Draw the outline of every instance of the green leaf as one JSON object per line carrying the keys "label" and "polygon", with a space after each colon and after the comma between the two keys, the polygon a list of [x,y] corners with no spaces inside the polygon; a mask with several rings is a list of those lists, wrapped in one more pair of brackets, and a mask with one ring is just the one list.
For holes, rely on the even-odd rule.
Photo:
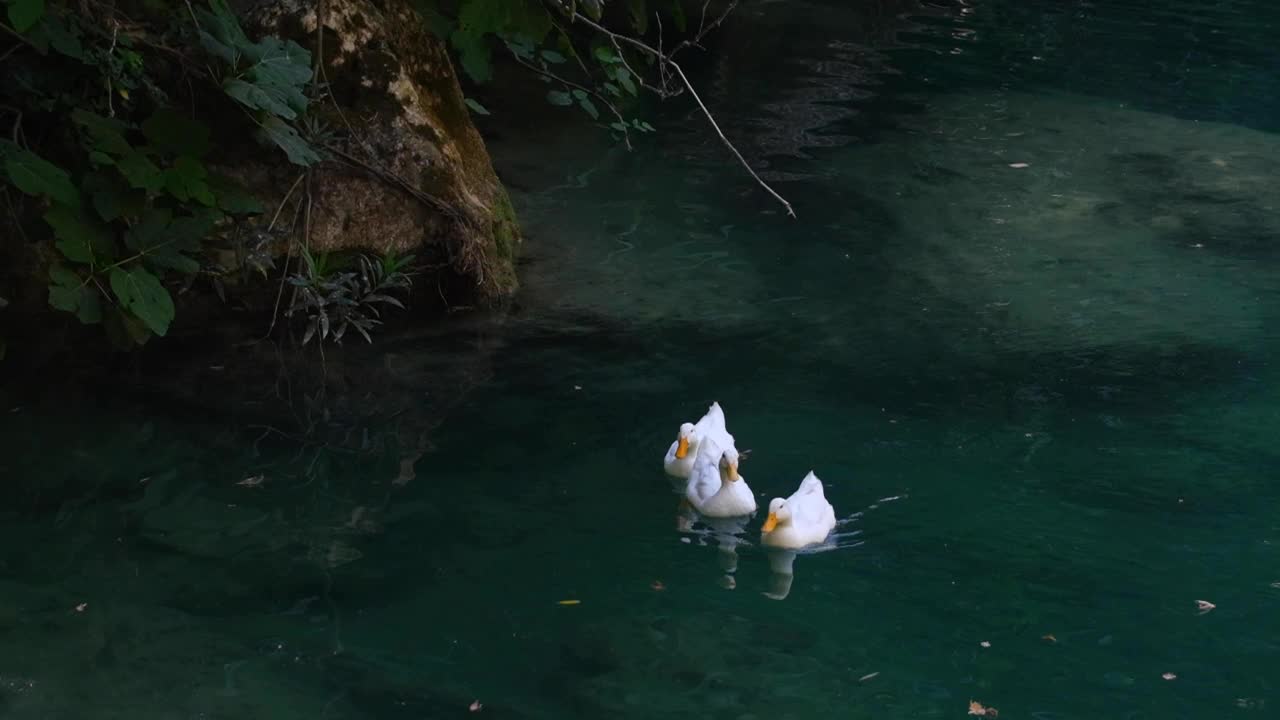
{"label": "green leaf", "polygon": [[8,9],[8,19],[14,30],[20,33],[25,33],[36,25],[45,14],[45,5],[44,0],[11,0]]}
{"label": "green leaf", "polygon": [[74,272],[63,266],[54,263],[49,270],[50,281],[48,299],[50,306],[59,310],[76,314],[77,318],[84,324],[93,324],[102,321],[101,299],[96,289]]}
{"label": "green leaf", "polygon": [[604,82],[603,85],[604,89],[610,94],[616,97],[621,96],[622,92],[616,84],[609,82]]}
{"label": "green leaf", "polygon": [[90,196],[93,207],[104,221],[110,222],[122,217],[138,215],[147,202],[146,193],[130,189],[116,177],[114,173],[90,172],[83,177],[81,184],[83,192]]}
{"label": "green leaf", "polygon": [[228,213],[235,215],[250,215],[263,213],[265,209],[258,199],[248,193],[243,186],[230,178],[221,175],[213,174],[208,177],[207,183],[216,198],[218,207]]}
{"label": "green leaf", "polygon": [[543,59],[552,64],[560,64],[566,62],[566,58],[562,55],[554,50],[545,49],[540,52]]}
{"label": "green leaf", "polygon": [[201,43],[207,51],[234,66],[240,56],[241,48],[252,44],[241,28],[234,13],[224,0],[209,0],[210,10],[196,10]]}
{"label": "green leaf", "polygon": [[114,306],[110,306],[105,310],[103,318],[103,326],[108,338],[115,347],[122,350],[128,350],[135,346],[143,345],[152,337],[152,333],[147,328],[138,318]]}
{"label": "green leaf", "polygon": [[135,151],[121,157],[117,162],[117,167],[131,187],[146,191],[153,194],[158,192],[164,187],[165,179],[161,170],[147,157],[140,152]]}
{"label": "green leaf", "polygon": [[615,78],[627,92],[634,96],[638,91],[636,84],[632,80],[630,72],[624,67],[618,67],[615,73]]}
{"label": "green leaf", "polygon": [[55,51],[67,57],[82,61],[86,59],[81,39],[82,32],[78,24],[67,25],[62,18],[55,14],[48,14],[41,25],[47,36],[49,44]]}
{"label": "green leaf", "polygon": [[79,204],[79,194],[65,171],[31,152],[26,150],[19,150],[6,157],[5,168],[13,185],[26,194],[36,196],[45,196],[66,205],[73,206]]}
{"label": "green leaf", "polygon": [[601,45],[596,47],[594,51],[595,57],[600,61],[607,64],[617,63],[621,60],[610,47]]}
{"label": "green leaf", "polygon": [[629,0],[629,7],[632,25],[637,35],[644,36],[648,30],[648,23],[649,15],[647,5],[647,0]]}
{"label": "green leaf", "polygon": [[552,90],[548,92],[546,98],[552,105],[563,106],[567,106],[573,104],[573,98],[568,92]]}
{"label": "green leaf", "polygon": [[609,125],[609,127],[620,132],[626,133],[628,129],[627,125],[617,121],[615,121]]}
{"label": "green leaf", "polygon": [[164,172],[164,180],[166,189],[177,199],[183,202],[195,201],[207,207],[215,205],[215,198],[205,181],[208,172],[200,161],[188,156],[183,156],[176,159],[173,166]]}
{"label": "green leaf", "polygon": [[589,16],[592,20],[600,20],[602,16],[603,6],[602,0],[578,0],[579,7],[581,7],[585,14]]}
{"label": "green leaf", "polygon": [[183,155],[195,158],[203,157],[209,150],[210,130],[208,126],[171,109],[161,108],[143,123],[142,131],[152,146],[175,155]]}
{"label": "green leaf", "polygon": [[585,90],[579,89],[572,90],[572,95],[575,99],[580,100],[587,98],[588,96]]}
{"label": "green leaf", "polygon": [[260,134],[267,141],[274,144],[283,149],[291,162],[304,167],[320,162],[321,158],[306,140],[297,133],[296,129],[276,117],[268,117],[263,121]]}
{"label": "green leaf", "polygon": [[144,324],[147,329],[160,337],[165,335],[174,317],[175,310],[172,297],[156,276],[143,267],[135,267],[130,270],[117,267],[111,270],[109,277],[111,289],[121,303],[126,308]]}
{"label": "green leaf", "polygon": [[670,14],[673,20],[676,30],[682,33],[687,32],[687,22],[683,6],[683,0],[670,0],[670,6],[671,10]]}
{"label": "green leaf", "polygon": [[581,108],[591,116],[593,120],[599,120],[599,111],[589,98],[583,97],[577,101]]}
{"label": "green leaf", "polygon": [[464,98],[464,102],[471,110],[479,115],[487,116],[491,114],[485,107],[478,102],[470,98]]}
{"label": "green leaf", "polygon": [[115,155],[121,155],[133,152],[133,148],[124,137],[127,127],[119,121],[78,108],[72,112],[72,119],[74,123],[84,128],[93,142],[95,151],[106,154]]}
{"label": "green leaf", "polygon": [[657,129],[646,121],[641,121],[639,124],[640,129],[646,132],[653,132]]}
{"label": "green leaf", "polygon": [[492,78],[491,51],[482,34],[478,35],[459,27],[450,37],[451,44],[458,53],[459,61],[467,75],[475,82],[481,84],[488,82]]}
{"label": "green leaf", "polygon": [[80,210],[58,205],[43,215],[44,219],[54,231],[56,248],[70,261],[86,264],[92,264],[94,260],[94,249],[110,241],[110,236],[106,228],[98,224],[91,218],[87,217]]}

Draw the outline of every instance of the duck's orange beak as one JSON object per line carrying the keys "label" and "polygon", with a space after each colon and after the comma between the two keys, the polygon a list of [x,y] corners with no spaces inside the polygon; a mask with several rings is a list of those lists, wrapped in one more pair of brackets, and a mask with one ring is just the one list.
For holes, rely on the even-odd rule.
{"label": "duck's orange beak", "polygon": [[676,450],[675,457],[679,459],[683,459],[687,456],[689,448],[689,442],[687,438],[681,437],[678,441],[678,445]]}
{"label": "duck's orange beak", "polygon": [[731,463],[728,468],[728,480],[737,482],[740,479],[738,474],[737,463]]}
{"label": "duck's orange beak", "polygon": [[771,532],[776,528],[778,521],[775,513],[770,513],[761,529],[763,533]]}

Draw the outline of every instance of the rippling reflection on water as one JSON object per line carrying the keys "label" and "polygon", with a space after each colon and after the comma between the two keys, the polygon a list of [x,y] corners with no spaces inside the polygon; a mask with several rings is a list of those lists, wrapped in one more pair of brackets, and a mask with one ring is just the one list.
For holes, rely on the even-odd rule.
{"label": "rippling reflection on water", "polygon": [[[465,334],[400,338],[384,358],[349,360],[338,398],[349,407],[397,398],[386,424],[347,427],[341,451],[167,407],[94,408],[84,399],[6,397],[0,473],[11,485],[0,521],[0,715],[7,717],[408,718],[461,716],[478,699],[483,714],[531,718],[962,717],[973,698],[1009,717],[1269,717],[1276,705],[1277,494],[1276,223],[1272,10],[1264,5],[972,2],[959,3],[758,3],[720,37],[720,62],[698,70],[727,131],[797,206],[800,222],[786,221],[682,105],[661,109],[656,144],[632,156],[582,142],[494,148],[513,184],[531,240],[520,305],[473,346],[452,390],[426,381]],[[676,526],[676,501],[657,463],[679,424],[715,398],[724,404],[760,500],[787,494],[809,468],[819,473],[843,523],[832,547],[795,557],[788,577],[758,545],[759,517],[739,529]],[[450,411],[426,444],[419,404]]]}

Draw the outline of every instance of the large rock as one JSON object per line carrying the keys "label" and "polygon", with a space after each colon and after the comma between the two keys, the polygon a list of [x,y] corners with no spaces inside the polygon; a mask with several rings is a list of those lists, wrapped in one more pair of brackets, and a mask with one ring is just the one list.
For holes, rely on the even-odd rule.
{"label": "large rock", "polygon": [[[312,184],[311,247],[319,251],[356,250],[414,252],[431,267],[446,270],[468,281],[482,302],[507,298],[516,288],[514,261],[521,237],[508,196],[493,170],[485,144],[474,127],[446,48],[405,0],[327,0],[318,4],[293,0],[268,0],[248,12],[249,23],[262,33],[291,38],[323,57],[320,80],[333,98],[316,103],[311,111],[333,132],[334,161],[321,164]],[[283,199],[298,170],[281,162],[271,166],[251,162],[237,173],[272,206]],[[317,23],[324,25],[323,42],[318,42]],[[472,299],[450,297],[450,303]]]}

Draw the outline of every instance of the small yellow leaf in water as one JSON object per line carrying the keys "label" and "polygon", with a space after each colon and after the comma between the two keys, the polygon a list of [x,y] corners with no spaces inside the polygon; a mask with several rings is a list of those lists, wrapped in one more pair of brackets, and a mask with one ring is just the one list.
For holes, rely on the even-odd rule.
{"label": "small yellow leaf in water", "polygon": [[1215,604],[1205,600],[1197,600],[1196,603],[1200,614],[1204,614],[1209,612],[1216,608]]}
{"label": "small yellow leaf in water", "polygon": [[971,700],[969,704],[969,710],[967,714],[977,716],[994,718],[998,717],[998,709],[986,707],[979,702]]}
{"label": "small yellow leaf in water", "polygon": [[567,599],[565,600],[561,600],[557,602],[558,605],[567,606],[577,605],[581,604],[581,601],[576,599]]}

